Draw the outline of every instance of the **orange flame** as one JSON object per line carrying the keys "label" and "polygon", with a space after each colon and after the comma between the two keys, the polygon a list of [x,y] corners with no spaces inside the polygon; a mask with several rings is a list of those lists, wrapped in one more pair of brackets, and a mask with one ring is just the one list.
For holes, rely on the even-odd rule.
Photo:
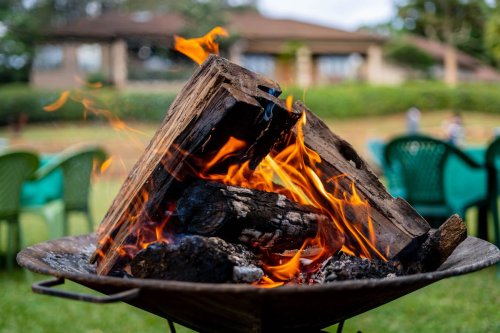
{"label": "orange flame", "polygon": [[280,281],[287,281],[294,277],[299,271],[301,255],[304,249],[307,244],[307,241],[303,243],[300,249],[290,260],[285,263],[278,265],[274,266],[270,265],[264,265],[264,269],[271,275],[276,279]]}
{"label": "orange flame", "polygon": [[109,158],[104,161],[101,165],[100,170],[101,173],[104,173],[111,165],[113,161],[113,156],[110,156]]}
{"label": "orange flame", "polygon": [[207,57],[211,54],[219,54],[219,46],[215,40],[216,36],[222,36],[226,37],[229,36],[228,32],[224,29],[218,26],[217,26],[204,36],[203,37],[188,39],[178,36],[174,36],[174,49],[181,53],[183,53],[194,61],[199,64],[203,63]]}
{"label": "orange flame", "polygon": [[44,107],[43,108],[44,111],[49,112],[53,112],[59,109],[66,104],[67,101],[70,95],[70,91],[66,90],[62,92],[57,100],[53,103]]}

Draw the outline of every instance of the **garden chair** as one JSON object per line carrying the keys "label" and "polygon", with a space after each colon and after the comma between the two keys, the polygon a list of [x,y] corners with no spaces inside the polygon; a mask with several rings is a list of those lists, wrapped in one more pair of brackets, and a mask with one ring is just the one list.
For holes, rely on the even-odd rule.
{"label": "garden chair", "polygon": [[[486,152],[486,166],[488,174],[487,182],[488,180],[488,196],[487,194],[489,211],[491,212],[493,221],[495,244],[500,248],[500,222],[498,202],[498,197],[500,193],[499,173],[500,171],[500,136],[490,144]],[[497,272],[497,273],[500,278],[500,264],[499,262]]]}
{"label": "garden chair", "polygon": [[23,207],[28,211],[40,214],[46,221],[51,231],[51,238],[56,238],[60,236],[69,234],[69,213],[83,213],[86,219],[89,232],[93,231],[94,223],[90,212],[89,199],[91,174],[93,170],[99,170],[99,168],[106,158],[106,153],[102,148],[94,146],[87,146],[83,147],[72,147],[53,157],[48,163],[36,170],[33,178],[39,180],[62,169],[63,177],[62,199],[57,199],[42,205]]}
{"label": "garden chair", "polygon": [[7,224],[7,244],[6,265],[8,270],[12,270],[14,263],[17,250],[22,247],[26,246],[25,237],[21,231],[20,222],[20,195],[23,182],[29,178],[37,168],[39,164],[39,159],[37,155],[33,153],[25,151],[11,151],[0,154],[0,221],[5,221]]}
{"label": "garden chair", "polygon": [[405,188],[403,187],[401,178],[398,173],[393,170],[388,166],[384,157],[386,142],[380,139],[370,139],[367,144],[368,150],[375,165],[381,172],[385,178],[386,182],[386,186],[391,194],[396,197],[406,197]]}
{"label": "garden chair", "polygon": [[458,148],[438,139],[420,135],[411,135],[396,138],[389,142],[385,148],[384,155],[387,165],[392,171],[398,173],[405,191],[403,196],[433,227],[437,227],[451,215],[457,213],[464,218],[466,209],[472,206],[484,207],[484,198],[475,202],[459,203],[449,200],[445,192],[445,165],[450,156],[455,156],[462,162],[473,168],[481,168],[481,165],[473,160]]}

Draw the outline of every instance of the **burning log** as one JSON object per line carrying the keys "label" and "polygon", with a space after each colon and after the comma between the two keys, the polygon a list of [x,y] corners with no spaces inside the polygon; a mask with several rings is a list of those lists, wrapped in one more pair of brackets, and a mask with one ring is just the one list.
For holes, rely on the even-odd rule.
{"label": "burning log", "polygon": [[281,91],[276,83],[216,56],[210,56],[194,74],[172,104],[166,117],[150,143],[132,170],[112,204],[100,226],[98,235],[100,241],[91,260],[97,262],[97,274],[106,274],[122,265],[118,249],[128,244],[141,227],[141,221],[163,220],[162,210],[168,203],[176,200],[176,194],[191,183],[198,166],[197,161],[205,162],[214,157],[228,140],[232,138],[249,144],[242,147],[225,160],[226,164],[249,162],[251,167],[255,167],[260,161],[293,127],[301,114],[300,109],[288,110],[284,102],[276,98]]}
{"label": "burning log", "polygon": [[253,253],[241,245],[228,243],[217,237],[190,236],[182,236],[173,243],[158,242],[150,244],[146,249],[139,251],[131,263],[131,272],[134,277],[196,282],[216,283],[233,282],[239,282],[250,283],[259,281],[265,273],[258,267],[258,259]]}
{"label": "burning log", "polygon": [[[353,185],[361,200],[366,201],[370,207],[370,215],[375,233],[375,247],[388,258],[393,258],[406,247],[422,243],[427,237],[430,226],[407,202],[400,198],[395,198],[390,195],[365,161],[361,158],[350,144],[332,132],[325,123],[314,114],[301,105],[306,112],[307,122],[304,128],[304,141],[307,146],[317,152],[321,156],[321,161],[318,165],[321,172],[323,182],[327,187],[327,191],[333,193],[338,192],[353,195]],[[346,241],[349,245],[351,235],[346,235]],[[335,179],[335,182],[329,182],[330,179]]]}
{"label": "burning log", "polygon": [[403,252],[399,256],[405,268],[409,274],[434,271],[448,258],[459,244],[467,238],[467,229],[465,223],[456,213],[448,219],[436,230],[432,230],[429,236],[423,244],[416,250]]}
{"label": "burning log", "polygon": [[[260,249],[269,249],[276,252],[288,249],[299,249],[307,238],[314,238],[318,230],[318,223],[326,223],[329,219],[313,207],[299,204],[288,199],[281,194],[225,185],[213,182],[197,182],[185,190],[177,204],[177,214],[182,224],[184,232],[206,236],[217,236],[231,242],[239,242]],[[337,238],[339,240],[338,249],[342,246],[343,237],[339,234]]]}

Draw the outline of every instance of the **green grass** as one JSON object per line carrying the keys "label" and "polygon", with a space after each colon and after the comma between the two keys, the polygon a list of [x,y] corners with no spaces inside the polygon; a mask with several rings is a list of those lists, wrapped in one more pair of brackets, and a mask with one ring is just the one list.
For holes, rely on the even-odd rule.
{"label": "green grass", "polygon": [[[490,268],[479,272],[444,280],[383,306],[346,321],[344,332],[500,332],[500,280],[496,276],[496,268]],[[161,332],[167,330],[166,320],[125,304],[98,305],[33,294],[30,289],[31,283],[48,277],[33,274],[32,281],[27,280],[22,270],[11,273],[0,271],[0,333],[15,332],[84,332],[88,333],[107,332]],[[92,197],[94,215],[98,222],[110,204],[120,185],[118,180],[96,181]],[[31,215],[24,215],[22,219],[23,230],[29,230],[30,243],[42,241],[47,237],[45,226],[42,221]],[[71,234],[85,233],[84,221],[77,216],[71,219]],[[71,282],[60,288],[73,291],[91,293],[92,291]],[[179,332],[190,332],[190,330],[177,326]],[[335,326],[327,331],[336,332]]]}
{"label": "green grass", "polygon": [[[343,332],[500,332],[500,280],[496,276],[496,268],[490,268],[479,272],[444,280],[347,321]],[[0,269],[0,333],[23,332],[84,332],[88,333],[107,332],[139,332],[143,333],[168,331],[165,320],[125,304],[96,305],[33,294],[30,289],[30,283],[45,278],[35,274],[32,281],[27,280],[21,269],[10,274]],[[137,124],[146,134],[137,146],[129,144],[126,137],[95,124],[51,124],[46,126],[29,126],[19,135],[14,136],[7,130],[0,130],[0,136],[8,136],[16,146],[28,146],[42,151],[48,147],[54,151],[77,141],[93,141],[103,143],[116,160],[125,159],[124,170],[130,167],[141,152],[140,144],[147,144],[147,138],[156,130],[154,125]],[[344,119],[340,121],[331,118],[329,122],[334,130],[362,149],[366,136],[372,134],[389,135],[404,126],[404,115],[396,115],[353,120]],[[102,218],[118,190],[124,176],[123,172],[115,172],[96,182],[92,194],[93,214],[97,223]],[[475,143],[485,143],[489,137],[489,129],[500,124],[500,116],[477,113],[466,113],[466,125],[473,130],[471,134]],[[43,221],[35,216],[27,214],[22,216],[22,228],[29,232],[28,242],[33,243],[46,240],[47,232]],[[439,127],[439,122],[448,115],[446,111],[424,114],[424,129],[434,133]],[[86,232],[84,220],[76,217],[71,219],[70,232],[75,235]],[[68,283],[64,288],[75,291],[90,291],[73,283]],[[180,332],[190,332],[178,326]],[[336,328],[332,327],[327,331],[334,332]],[[117,161],[116,168],[123,168]]]}

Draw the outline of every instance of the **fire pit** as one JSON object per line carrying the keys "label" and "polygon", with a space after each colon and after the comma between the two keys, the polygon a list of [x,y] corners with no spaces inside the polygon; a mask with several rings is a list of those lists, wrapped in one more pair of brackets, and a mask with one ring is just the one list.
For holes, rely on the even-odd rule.
{"label": "fire pit", "polygon": [[[37,245],[20,252],[18,262],[29,270],[58,277],[32,286],[35,292],[98,303],[122,301],[194,329],[206,332],[231,332],[306,331],[319,330],[395,299],[440,279],[481,269],[500,260],[500,250],[487,242],[467,236],[465,224],[458,215],[453,215],[435,231],[406,201],[391,196],[350,144],[336,135],[300,101],[277,99],[281,91],[278,84],[217,56],[210,56],[193,75],[171,106],[165,119],[124,183],[95,235],[65,238]],[[60,291],[50,288],[62,283],[68,279],[109,295],[103,298]],[[375,275],[361,275],[363,271],[375,271]]]}
{"label": "fire pit", "polygon": [[[100,303],[122,301],[198,331],[209,332],[266,332],[282,330],[299,332],[319,330],[384,304],[444,278],[468,273],[479,270],[500,261],[500,250],[490,243],[470,236],[457,247],[450,257],[435,272],[383,279],[376,279],[345,281],[321,285],[304,286],[298,285],[292,286],[288,285],[273,289],[265,289],[243,284],[210,284],[141,279],[132,278],[128,279],[95,275],[95,265],[88,264],[88,258],[95,249],[96,239],[94,234],[76,237],[68,237],[35,245],[20,252],[17,259],[20,265],[34,272],[55,276],[58,279],[39,283],[32,286],[35,292],[49,295]],[[51,289],[51,287],[63,283],[65,278],[111,296],[100,298]]]}

